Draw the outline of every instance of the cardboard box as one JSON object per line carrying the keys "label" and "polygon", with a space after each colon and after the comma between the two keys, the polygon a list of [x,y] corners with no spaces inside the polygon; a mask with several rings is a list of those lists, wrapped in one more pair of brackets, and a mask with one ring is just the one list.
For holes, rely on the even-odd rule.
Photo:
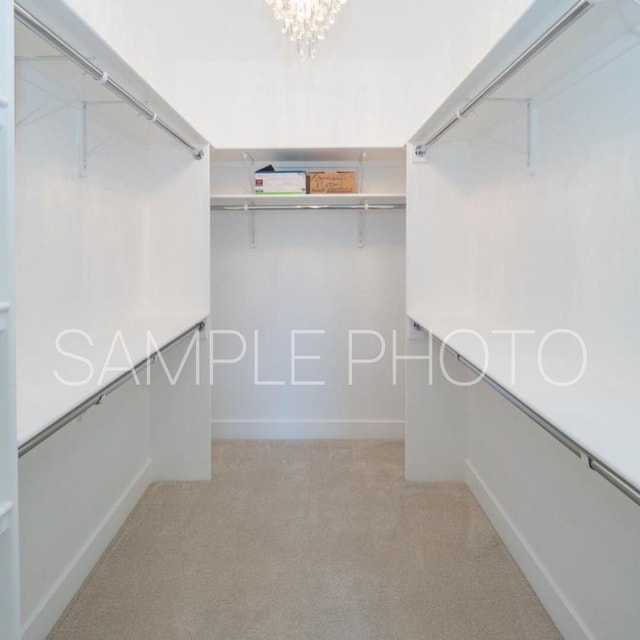
{"label": "cardboard box", "polygon": [[336,172],[307,172],[307,193],[311,194],[352,193],[357,193],[357,176],[355,171],[340,171]]}
{"label": "cardboard box", "polygon": [[261,171],[254,174],[255,193],[258,194],[284,195],[293,194],[306,194],[306,173],[303,171]]}

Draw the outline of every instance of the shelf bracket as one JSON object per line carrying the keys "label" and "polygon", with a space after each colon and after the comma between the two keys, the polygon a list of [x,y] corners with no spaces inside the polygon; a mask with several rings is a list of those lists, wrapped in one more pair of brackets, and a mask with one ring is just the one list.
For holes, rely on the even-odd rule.
{"label": "shelf bracket", "polygon": [[245,201],[244,206],[244,210],[248,213],[249,217],[250,244],[251,249],[256,249],[256,214],[255,210],[249,210],[249,203]]}
{"label": "shelf bracket", "polygon": [[254,194],[255,190],[255,160],[252,155],[248,152],[243,152],[242,156],[247,170],[248,175],[249,187],[249,192]]}
{"label": "shelf bracket", "polygon": [[117,100],[102,100],[86,101],[81,102],[78,111],[78,116],[79,166],[79,177],[85,177],[87,173],[89,157],[102,150],[113,146],[123,135],[125,127],[115,132],[114,133],[113,139],[100,143],[90,148],[88,144],[88,107],[94,105],[120,105],[127,106],[124,102]]}
{"label": "shelf bracket", "polygon": [[[77,98],[71,99],[64,99],[64,95],[76,87],[85,76],[85,72],[82,72],[75,76],[73,80],[63,87],[61,91],[62,96],[56,95],[52,92],[47,90],[24,77],[20,76],[21,80],[37,89],[48,96],[47,99],[31,111],[20,118],[16,118],[15,128],[28,125],[50,116],[66,108],[75,106],[77,103]],[[47,110],[55,102],[59,103],[55,108]]]}
{"label": "shelf bracket", "polygon": [[369,209],[369,205],[368,201],[364,201],[364,208],[359,211],[358,218],[358,248],[364,248],[365,244],[366,218],[366,213]]}
{"label": "shelf bracket", "polygon": [[358,174],[359,182],[359,192],[362,193],[364,192],[364,184],[365,164],[367,157],[367,152],[363,151],[360,155],[359,160],[359,170]]}
{"label": "shelf bracket", "polygon": [[525,124],[526,128],[525,139],[525,147],[524,151],[519,150],[496,140],[493,141],[522,154],[523,152],[526,157],[526,164],[529,175],[534,176],[536,173],[537,149],[537,111],[530,98],[489,98],[486,102],[505,102],[516,103],[524,106],[525,112]]}

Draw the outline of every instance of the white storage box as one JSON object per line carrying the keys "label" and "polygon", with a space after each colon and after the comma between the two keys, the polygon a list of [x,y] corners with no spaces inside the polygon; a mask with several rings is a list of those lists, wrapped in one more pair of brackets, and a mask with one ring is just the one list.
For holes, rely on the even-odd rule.
{"label": "white storage box", "polygon": [[306,172],[302,171],[266,171],[255,173],[255,194],[306,194]]}

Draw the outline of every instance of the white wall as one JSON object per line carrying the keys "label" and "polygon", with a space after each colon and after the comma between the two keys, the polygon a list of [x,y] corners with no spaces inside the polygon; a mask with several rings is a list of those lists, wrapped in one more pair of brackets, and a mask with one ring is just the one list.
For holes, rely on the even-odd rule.
{"label": "white wall", "polygon": [[[640,119],[631,105],[640,97],[637,38],[640,10],[635,2],[604,3],[559,40],[495,98],[531,97],[537,114],[535,175],[527,169],[525,111],[522,105],[487,103],[428,153],[425,163],[410,164],[408,171],[408,306],[428,310],[427,317],[449,316],[449,328],[575,329],[585,338],[589,354],[588,375],[603,375],[588,396],[548,390],[548,417],[559,424],[573,423],[608,446],[608,451],[592,450],[593,455],[625,455],[637,449],[636,408],[611,401],[611,395],[639,388],[634,363],[638,347],[637,220],[638,190],[633,168],[637,166]],[[408,454],[414,479],[432,480],[447,464],[451,480],[464,476],[566,639],[631,639],[637,636],[640,555],[636,543],[640,529],[640,510],[484,383],[466,390],[449,388],[430,401],[433,390],[424,391],[424,405],[409,418],[407,439],[421,449]],[[466,422],[443,440],[442,413],[460,418],[461,406],[467,411]],[[455,111],[474,90],[469,86],[453,95],[450,107]],[[520,37],[530,37],[534,23],[527,20],[518,26]],[[547,11],[547,25],[560,7],[540,1]],[[454,449],[449,446],[451,439],[467,435]],[[625,440],[618,437],[622,423],[628,426]],[[632,452],[628,469],[638,469]]]}
{"label": "white wall", "polygon": [[640,615],[637,604],[640,593],[640,508],[590,469],[586,465],[484,384],[468,390],[468,444],[464,477],[566,640],[635,640],[640,623]]}
{"label": "white wall", "polygon": [[[493,310],[504,322],[538,328],[565,326],[580,332],[588,346],[590,368],[603,374],[599,395],[607,417],[597,428],[612,450],[636,449],[635,422],[629,440],[613,442],[624,418],[625,407],[608,404],[607,386],[637,389],[638,326],[640,315],[637,272],[638,192],[634,168],[639,164],[640,120],[630,105],[640,98],[640,83],[635,80],[640,56],[636,48],[538,107],[538,169],[536,179],[508,176],[508,156],[484,137],[473,150],[474,181],[469,196],[474,198],[476,211],[473,227],[474,306]],[[637,604],[640,593],[640,554],[636,543],[640,534],[640,510],[539,431],[484,387],[471,393],[468,462],[469,481],[490,511],[501,509],[510,521],[501,528],[506,535],[521,535],[513,546],[526,545],[521,558],[567,638],[635,639],[640,622]],[[497,273],[490,274],[489,255],[503,275],[500,288],[488,286]],[[570,613],[557,603],[560,597],[571,608]],[[501,246],[488,241],[492,235]]]}
{"label": "white wall", "polygon": [[[132,379],[86,413],[66,426],[20,459],[19,472],[21,542],[22,637],[26,640],[40,640],[46,636],[128,516],[152,480],[208,480],[210,476],[209,388],[207,382],[208,338],[204,332],[191,347],[189,340],[164,355],[168,375],[159,360],[139,377],[139,385]],[[181,365],[184,371],[175,384],[169,383],[169,376],[176,377]],[[197,360],[196,343],[203,357]]]}
{"label": "white wall", "polygon": [[22,616],[23,639],[40,640],[46,636],[145,490],[152,478],[152,466],[149,443],[149,389],[130,382],[82,418],[71,423],[45,442],[21,458],[19,472],[21,540]]}
{"label": "white wall", "polygon": [[[212,329],[240,331],[249,342],[246,359],[236,365],[216,365],[212,399],[213,435],[218,437],[377,438],[402,438],[404,418],[404,378],[401,367],[397,386],[392,385],[391,332],[397,331],[400,354],[404,349],[404,214],[395,213],[373,213],[368,216],[365,248],[357,249],[357,217],[351,212],[272,212],[258,214],[256,249],[250,249],[247,216],[241,213],[215,213],[212,226]],[[353,387],[348,382],[348,333],[350,329],[378,331],[386,339],[387,353],[379,364],[354,367]],[[290,334],[294,330],[324,330],[327,334],[297,337],[297,354],[322,356],[320,362],[297,362],[297,379],[326,381],[326,386],[292,386]],[[375,358],[381,349],[378,338],[371,336],[354,337],[354,358]],[[239,339],[231,336],[216,336],[216,358],[234,358],[240,351]],[[259,380],[284,381],[282,386],[254,386],[255,336],[256,329],[259,333]]]}
{"label": "white wall", "polygon": [[445,376],[445,372],[454,379],[466,382],[469,378],[467,372],[450,353],[442,349],[441,344],[429,334],[410,326],[407,334],[406,353],[411,359],[406,361],[405,453],[404,458],[406,480],[414,482],[464,482],[464,463],[467,453],[467,389],[453,385]]}
{"label": "white wall", "polygon": [[135,67],[179,108],[217,147],[275,147],[402,146],[423,121],[436,108],[531,2],[527,0],[455,0],[447,2],[350,0],[339,15],[326,41],[320,45],[318,60],[303,63],[296,59],[295,47],[284,38],[265,0],[203,2],[199,0],[157,3],[150,0],[105,2],[93,0],[67,0],[67,4],[113,45]]}
{"label": "white wall", "polygon": [[205,481],[211,479],[211,468],[210,389],[208,381],[209,367],[209,333],[206,329],[198,333],[193,333],[184,343],[166,351],[162,361],[158,361],[151,367],[148,378],[150,396],[149,400],[150,446],[154,481]]}
{"label": "white wall", "polygon": [[[630,418],[638,408],[634,391],[639,376],[633,366],[640,344],[635,328],[640,320],[639,292],[636,278],[638,221],[631,213],[639,206],[633,170],[638,161],[639,121],[631,106],[640,95],[640,84],[629,79],[640,60],[633,28],[640,23],[640,11],[634,2],[616,2],[596,9],[494,97],[501,98],[528,95],[533,99],[535,130],[532,142],[536,171],[528,170],[526,109],[522,103],[486,102],[469,116],[468,120],[429,151],[425,162],[409,164],[409,235],[408,258],[408,309],[425,310],[428,328],[438,328],[438,316],[444,316],[447,332],[459,329],[508,329],[536,331],[536,343],[521,337],[518,352],[523,389],[534,393],[524,399],[553,421],[558,420],[571,437],[634,482],[638,476],[634,458],[615,442],[624,436],[627,450],[637,443],[635,420]],[[567,390],[539,389],[526,376],[545,382],[537,369],[535,350],[545,334],[558,329],[575,331],[585,343],[588,366],[583,381]],[[576,340],[566,340],[570,376],[577,374],[582,360]],[[500,354],[492,353],[491,361],[499,362]],[[604,431],[602,423],[614,423]]]}
{"label": "white wall", "polygon": [[[90,79],[83,79],[69,60],[50,57],[53,51],[20,26],[18,30],[16,160],[17,225],[15,242],[18,357],[18,420],[21,445],[136,363],[206,318],[209,312],[209,155],[199,161],[124,104],[113,104],[114,96]],[[209,384],[196,384],[194,354],[186,363],[178,384],[168,384],[160,363],[155,363],[149,389],[145,375],[122,386],[20,459],[22,618],[23,638],[39,640],[45,637],[152,480],[206,480],[210,478]],[[84,331],[93,342],[77,352],[88,358],[80,364],[58,352],[55,341],[58,332],[71,329]],[[147,95],[144,82],[114,56],[107,68],[121,68],[134,95]],[[194,131],[155,95],[155,106],[197,143]],[[165,357],[170,375],[175,376],[185,352],[184,344]],[[77,26],[74,36],[104,52],[103,44]],[[87,362],[93,365],[93,374],[85,385],[61,384],[54,371],[75,382],[88,375]],[[204,335],[200,366],[206,370],[207,339]],[[85,140],[81,103],[88,102]],[[101,373],[104,366],[116,367],[102,381]],[[152,331],[157,347],[147,342],[147,330]],[[113,341],[122,330],[125,343]],[[106,358],[111,344],[116,346],[111,358]],[[51,19],[66,17],[53,11]]]}
{"label": "white wall", "polygon": [[[90,78],[82,78],[77,67],[64,58],[31,59],[34,55],[51,56],[53,49],[19,26],[19,59],[17,63],[16,191],[17,209],[16,276],[18,363],[18,418],[21,443],[102,386],[101,372],[117,330],[124,333],[129,357],[135,364],[147,355],[146,330],[152,330],[157,343],[163,344],[208,315],[209,278],[201,273],[209,262],[208,160],[196,161],[189,152],[163,134]],[[55,370],[66,380],[79,381],[91,374],[86,365],[60,356],[55,344],[58,336],[67,329],[87,332],[88,338],[77,337],[76,341],[95,368],[86,384],[60,385],[54,375]],[[114,352],[119,365],[128,364],[125,351],[121,347]],[[86,105],[86,127],[83,123],[83,101]],[[107,371],[109,380],[116,376]]]}
{"label": "white wall", "polygon": [[[240,363],[215,365],[212,393],[213,437],[298,438],[402,438],[404,425],[404,369],[401,362],[394,387],[392,356],[393,330],[397,331],[398,353],[404,354],[405,312],[404,279],[404,211],[366,213],[364,248],[358,248],[358,212],[348,211],[277,211],[256,213],[256,248],[250,248],[249,215],[243,212],[216,212],[212,214],[211,311],[212,330],[237,330],[248,340],[246,357]],[[386,344],[386,351],[380,363],[353,367],[353,385],[349,385],[349,330],[379,331]],[[291,332],[295,330],[325,330],[325,335],[300,335],[297,339],[296,354],[321,356],[319,361],[297,361],[296,374],[298,381],[325,381],[324,387],[291,384]],[[378,337],[358,335],[353,338],[354,359],[375,358],[382,348]],[[237,336],[219,335],[214,338],[215,359],[231,359],[239,355],[242,345]],[[242,192],[244,185],[228,188],[224,174],[246,179],[245,170],[228,172],[213,166],[215,190]],[[402,172],[393,167],[376,171],[382,179],[402,185]],[[255,385],[255,331],[259,332],[257,355],[260,381],[283,381],[282,385]]]}

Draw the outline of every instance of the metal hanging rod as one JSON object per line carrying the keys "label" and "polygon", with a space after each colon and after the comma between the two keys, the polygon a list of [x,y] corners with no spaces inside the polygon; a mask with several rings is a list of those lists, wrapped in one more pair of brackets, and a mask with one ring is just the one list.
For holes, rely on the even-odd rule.
{"label": "metal hanging rod", "polygon": [[396,210],[405,209],[407,205],[401,204],[371,204],[361,203],[359,204],[346,204],[342,205],[334,204],[328,204],[274,205],[249,204],[245,205],[211,205],[211,210],[216,211],[266,211],[299,210],[363,210],[367,211],[376,210]]}
{"label": "metal hanging rod", "polygon": [[67,424],[80,416],[92,407],[101,403],[108,395],[139,374],[156,361],[157,357],[164,354],[190,336],[196,331],[202,332],[205,327],[205,322],[201,321],[162,347],[157,351],[149,355],[130,370],[126,371],[113,381],[93,394],[87,399],[53,422],[42,431],[21,445],[18,451],[18,456],[21,457],[29,452],[56,433]]}
{"label": "metal hanging rod", "polygon": [[15,18],[34,33],[52,45],[89,75],[139,112],[148,120],[153,123],[188,149],[196,159],[204,159],[204,151],[191,143],[147,106],[111,78],[108,73],[97,66],[89,59],[79,52],[18,3],[14,1],[14,10]]}
{"label": "metal hanging rod", "polygon": [[601,0],[580,0],[570,9],[510,64],[483,89],[460,108],[456,114],[427,140],[415,147],[415,155],[420,158],[424,157],[428,149],[451,129],[467,116],[469,112],[481,102],[490,96],[544,49],[557,37]]}
{"label": "metal hanging rod", "polygon": [[534,422],[574,454],[585,462],[589,468],[600,475],[634,502],[640,506],[640,489],[635,487],[575,441],[499,383],[485,373],[433,333],[413,320],[413,326],[419,330],[425,330],[439,343],[445,347],[448,352],[476,376],[481,379]]}

